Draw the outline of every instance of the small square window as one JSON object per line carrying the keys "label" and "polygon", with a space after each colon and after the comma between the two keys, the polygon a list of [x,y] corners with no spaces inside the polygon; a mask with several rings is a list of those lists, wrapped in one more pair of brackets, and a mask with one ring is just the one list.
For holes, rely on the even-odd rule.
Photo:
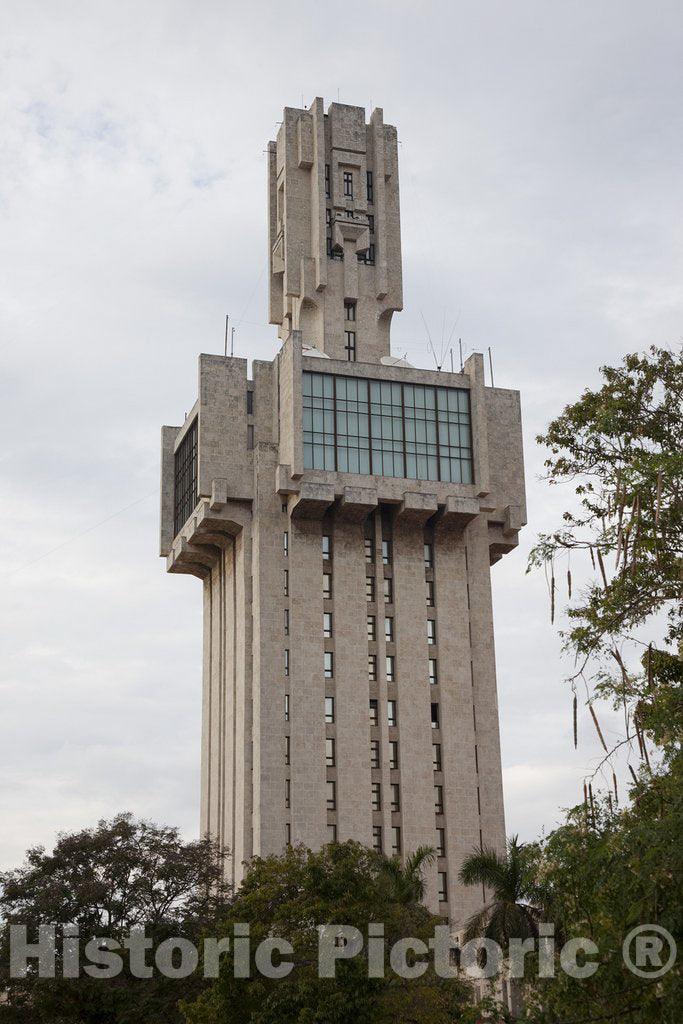
{"label": "small square window", "polygon": [[429,569],[433,567],[433,547],[431,543],[424,543],[424,562],[425,568]]}
{"label": "small square window", "polygon": [[377,811],[381,811],[381,784],[378,782],[371,783],[372,803],[372,810]]}
{"label": "small square window", "polygon": [[368,655],[368,671],[369,681],[377,681],[377,659],[376,655]]}
{"label": "small square window", "polygon": [[326,785],[327,799],[327,810],[336,810],[336,783],[333,781],[327,781]]}
{"label": "small square window", "polygon": [[373,849],[381,854],[382,851],[382,826],[373,826]]}
{"label": "small square window", "polygon": [[290,765],[291,761],[291,743],[290,736],[286,735],[285,738],[285,765]]}
{"label": "small square window", "polygon": [[332,595],[332,575],[329,573],[323,573],[323,599],[331,599]]}
{"label": "small square window", "polygon": [[390,769],[395,770],[399,768],[398,747],[398,741],[389,741],[389,765]]}
{"label": "small square window", "polygon": [[427,619],[427,639],[429,644],[432,645],[436,643],[436,621],[433,619]]}
{"label": "small square window", "polygon": [[394,814],[400,811],[400,788],[398,783],[392,783],[390,787],[391,797],[391,810]]}
{"label": "small square window", "polygon": [[395,658],[392,654],[386,657],[386,676],[387,682],[391,683],[395,682]]}
{"label": "small square window", "polygon": [[323,634],[324,638],[332,638],[332,613],[328,612],[323,612]]}
{"label": "small square window", "polygon": [[373,603],[375,599],[375,578],[371,576],[366,576],[366,600],[371,603]]}
{"label": "small square window", "polygon": [[394,621],[393,617],[385,617],[384,621],[385,633],[385,639],[387,643],[392,643],[394,640]]}
{"label": "small square window", "polygon": [[289,572],[286,568],[284,571],[283,569],[284,575],[284,596],[289,596]]}
{"label": "small square window", "polygon": [[374,539],[371,537],[364,537],[364,543],[365,561],[368,563],[374,563]]}
{"label": "small square window", "polygon": [[441,744],[433,744],[433,770],[439,772],[442,770],[441,748]]}
{"label": "small square window", "polygon": [[326,763],[327,767],[334,767],[336,763],[335,756],[335,739],[327,737],[326,740]]}
{"label": "small square window", "polygon": [[401,846],[401,828],[397,826],[393,826],[391,830],[392,836],[392,841],[391,850],[392,854],[400,855],[402,851]]}
{"label": "small square window", "polygon": [[337,840],[337,826],[333,824],[327,826],[327,839],[328,843],[335,843]]}
{"label": "small square window", "polygon": [[324,560],[329,560],[331,557],[331,552],[332,542],[331,535],[327,534],[322,534],[322,555]]}
{"label": "small square window", "polygon": [[428,663],[429,665],[429,681],[431,685],[436,685],[438,681],[437,663],[436,659],[430,658]]}
{"label": "small square window", "polygon": [[431,703],[431,724],[433,729],[439,729],[439,703]]}
{"label": "small square window", "polygon": [[435,600],[434,581],[430,580],[426,580],[426,601],[427,607],[435,607]]}
{"label": "small square window", "polygon": [[326,724],[333,724],[335,720],[335,701],[334,697],[325,697],[325,720]]}
{"label": "small square window", "polygon": [[376,641],[376,617],[373,615],[367,615],[367,633],[369,641]]}
{"label": "small square window", "polygon": [[370,750],[371,768],[376,769],[380,769],[380,747],[379,740],[374,739],[370,741]]}
{"label": "small square window", "polygon": [[284,530],[283,535],[283,552],[285,557],[287,557],[289,552],[289,532]]}
{"label": "small square window", "polygon": [[384,599],[385,603],[392,604],[393,602],[393,579],[388,577],[383,579],[384,591]]}
{"label": "small square window", "polygon": [[334,657],[333,652],[325,651],[324,654],[324,678],[333,678],[334,672]]}
{"label": "small square window", "polygon": [[443,795],[443,786],[439,785],[434,787],[435,793],[435,813],[438,815],[442,815],[444,812]]}
{"label": "small square window", "polygon": [[289,677],[290,671],[290,653],[289,649],[284,649],[284,675]]}
{"label": "small square window", "polygon": [[438,896],[439,902],[447,902],[448,898],[447,873],[445,872],[438,872]]}
{"label": "small square window", "polygon": [[284,698],[284,705],[285,703],[284,712],[284,719],[287,723],[290,719],[290,695],[285,693]]}
{"label": "small square window", "polygon": [[442,857],[446,857],[446,843],[445,828],[437,828],[436,832],[437,836],[437,856]]}
{"label": "small square window", "polygon": [[383,564],[387,565],[391,564],[392,558],[392,548],[390,540],[382,540],[382,556]]}
{"label": "small square window", "polygon": [[389,727],[393,727],[397,725],[397,700],[389,700],[387,703],[387,719]]}
{"label": "small square window", "polygon": [[370,718],[370,722],[371,726],[379,726],[379,707],[377,699],[370,699],[369,704]]}

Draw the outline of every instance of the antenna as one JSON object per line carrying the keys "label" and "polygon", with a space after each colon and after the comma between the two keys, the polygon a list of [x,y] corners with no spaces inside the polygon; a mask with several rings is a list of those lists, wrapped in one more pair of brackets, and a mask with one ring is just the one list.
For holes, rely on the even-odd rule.
{"label": "antenna", "polygon": [[233,357],[234,353],[234,340],[235,328],[234,326],[231,330],[231,357]]}
{"label": "antenna", "polygon": [[460,372],[462,372],[464,368],[463,357],[462,340],[460,337],[458,341],[459,345],[460,367]]}
{"label": "antenna", "polygon": [[420,310],[420,314],[428,336],[428,347],[432,354],[435,361],[436,368],[440,373],[441,366],[437,357],[432,341],[428,326],[424,316],[422,310]]}
{"label": "antenna", "polygon": [[451,373],[454,373],[454,367],[453,350],[451,346],[450,353]]}
{"label": "antenna", "polygon": [[225,323],[225,327],[224,350],[224,357],[227,357],[227,351],[228,333],[229,315],[226,314]]}
{"label": "antenna", "polygon": [[493,369],[492,358],[491,348],[489,345],[488,350],[490,369],[491,383],[491,387],[494,387]]}

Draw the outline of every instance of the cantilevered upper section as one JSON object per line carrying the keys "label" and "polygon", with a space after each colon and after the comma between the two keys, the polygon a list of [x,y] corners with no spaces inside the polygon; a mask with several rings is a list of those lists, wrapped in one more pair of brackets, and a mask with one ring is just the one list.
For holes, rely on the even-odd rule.
{"label": "cantilevered upper section", "polygon": [[276,142],[269,142],[269,220],[270,322],[278,325],[280,338],[285,341],[293,330],[300,331],[303,343],[334,359],[376,364],[390,355],[390,325],[393,312],[403,307],[398,170],[397,135],[395,127],[383,123],[382,109],[375,109],[366,125],[364,108],[334,103],[325,114],[323,100],[317,97],[309,109],[286,108]]}

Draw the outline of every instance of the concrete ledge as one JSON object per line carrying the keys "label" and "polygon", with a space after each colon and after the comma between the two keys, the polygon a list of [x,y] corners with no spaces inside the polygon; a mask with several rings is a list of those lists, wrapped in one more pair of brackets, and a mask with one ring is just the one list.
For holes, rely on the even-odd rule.
{"label": "concrete ledge", "polygon": [[403,494],[403,499],[397,511],[397,517],[414,522],[424,523],[438,511],[437,494],[424,493],[415,491],[408,491]]}
{"label": "concrete ledge", "polygon": [[301,482],[299,495],[290,495],[289,502],[289,508],[292,518],[321,518],[329,507],[333,504],[335,499],[334,486],[330,484],[322,484]]}
{"label": "concrete ledge", "polygon": [[448,522],[461,527],[465,526],[480,514],[480,501],[476,498],[464,497],[451,495],[447,498],[446,503],[443,509],[443,516]]}
{"label": "concrete ledge", "polygon": [[338,505],[338,514],[341,519],[352,522],[363,522],[371,512],[375,510],[378,504],[377,492],[374,488],[346,487]]}

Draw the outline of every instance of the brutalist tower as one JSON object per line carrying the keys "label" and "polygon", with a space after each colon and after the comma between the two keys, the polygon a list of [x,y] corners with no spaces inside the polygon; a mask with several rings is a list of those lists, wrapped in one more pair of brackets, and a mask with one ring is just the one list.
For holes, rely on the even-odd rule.
{"label": "brutalist tower", "polygon": [[272,362],[240,359],[200,355],[198,400],[182,426],[162,429],[161,550],[170,572],[194,574],[203,581],[204,625],[201,827],[230,849],[229,876],[239,882],[245,859],[282,851],[287,843],[321,844],[352,838],[388,853],[406,854],[423,844],[436,847],[439,856],[428,874],[428,904],[458,925],[480,905],[481,893],[458,886],[457,874],[463,858],[482,842],[502,848],[505,836],[489,566],[514,547],[526,517],[519,393],[485,385],[483,356],[473,353],[458,373],[415,368],[390,354],[390,326],[394,312],[403,308],[397,134],[376,108],[367,124],[363,108],[315,100],[310,109],[286,108],[277,141],[269,144],[269,233],[270,323],[277,324],[282,346]]}

